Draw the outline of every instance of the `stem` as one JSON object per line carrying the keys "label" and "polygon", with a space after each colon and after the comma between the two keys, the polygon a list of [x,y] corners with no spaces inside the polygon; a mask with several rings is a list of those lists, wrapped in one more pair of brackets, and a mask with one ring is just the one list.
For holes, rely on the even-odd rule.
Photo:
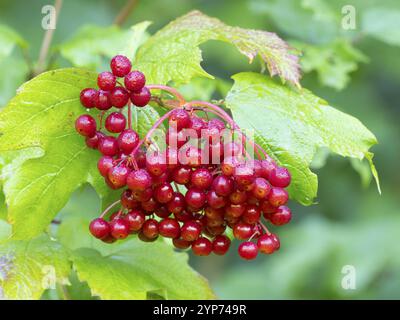
{"label": "stem", "polygon": [[124,6],[118,14],[114,21],[114,24],[120,26],[125,22],[134,9],[138,3],[138,1],[136,0],[128,0]]}
{"label": "stem", "polygon": [[168,86],[160,85],[148,85],[146,86],[149,90],[153,89],[157,89],[166,91],[173,95],[175,97],[176,97],[180,105],[184,105],[186,102],[183,96],[175,89]]}
{"label": "stem", "polygon": [[132,116],[131,103],[129,103],[128,106],[128,128],[131,129],[132,129]]}
{"label": "stem", "polygon": [[264,224],[260,222],[259,224],[260,224],[266,233],[267,235],[271,235],[271,233],[268,229]]}
{"label": "stem", "polygon": [[[34,75],[37,75],[41,73],[45,70],[45,64],[53,36],[55,29],[56,28],[52,29],[47,29],[44,36],[40,52],[37,66],[35,72],[34,70]],[[56,24],[58,19],[59,13],[61,9],[62,4],[62,0],[55,0],[55,4],[54,5],[56,13]]]}
{"label": "stem", "polygon": [[163,123],[163,121],[167,119],[169,116],[174,110],[171,110],[169,111],[159,119],[157,121],[150,129],[147,133],[145,137],[140,141],[138,145],[131,153],[132,156],[134,156],[139,149],[143,144],[145,142],[148,140],[155,130],[159,126]]}
{"label": "stem", "polygon": [[121,200],[118,200],[116,201],[106,208],[101,214],[99,218],[103,218],[109,211],[110,210],[115,206],[121,202]]}

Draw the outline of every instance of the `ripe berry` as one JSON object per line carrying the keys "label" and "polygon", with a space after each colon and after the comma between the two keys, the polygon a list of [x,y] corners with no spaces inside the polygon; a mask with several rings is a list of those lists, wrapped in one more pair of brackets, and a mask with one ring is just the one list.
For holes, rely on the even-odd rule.
{"label": "ripe berry", "polygon": [[92,149],[97,149],[99,142],[104,136],[106,135],[99,131],[97,131],[93,137],[86,137],[85,142],[88,147]]}
{"label": "ripe berry", "polygon": [[214,190],[210,190],[207,194],[207,202],[210,207],[217,209],[224,207],[226,205],[226,201],[224,197],[218,195]]}
{"label": "ripe berry", "polygon": [[103,177],[104,177],[108,176],[108,172],[110,168],[112,168],[114,164],[113,158],[109,156],[102,156],[98,161],[97,166],[100,173]]}
{"label": "ripe berry", "polygon": [[256,258],[258,253],[258,248],[256,244],[252,242],[248,241],[247,241],[245,242],[244,242],[239,245],[238,252],[241,258],[248,260],[251,260]]}
{"label": "ripe berry", "polygon": [[110,226],[108,222],[101,218],[96,218],[98,219],[94,219],[90,224],[89,229],[92,235],[97,238],[99,239],[103,239],[109,235],[110,233]]}
{"label": "ripe berry", "polygon": [[255,198],[259,199],[263,199],[266,198],[271,189],[271,187],[267,180],[259,177],[254,180],[254,185],[252,189],[252,194]]}
{"label": "ripe berry", "polygon": [[75,122],[75,127],[77,132],[81,135],[87,137],[93,137],[96,133],[96,122],[94,118],[91,116],[86,114],[78,117]]}
{"label": "ripe berry", "polygon": [[229,249],[231,242],[231,240],[227,237],[223,235],[220,235],[216,236],[212,243],[213,247],[213,252],[218,255],[224,255]]}
{"label": "ripe berry", "polygon": [[120,218],[115,218],[110,222],[111,234],[115,239],[125,239],[129,234],[129,226],[127,222],[124,219]]}
{"label": "ripe berry", "polygon": [[111,136],[106,136],[100,140],[98,147],[99,151],[104,155],[109,156],[115,156],[119,151],[118,144],[116,138]]}
{"label": "ripe berry", "polygon": [[190,181],[191,177],[192,171],[189,167],[181,166],[183,167],[178,167],[173,170],[171,174],[171,179],[178,184],[182,184],[182,185],[186,184]]}
{"label": "ripe berry", "polygon": [[245,210],[241,218],[245,223],[250,224],[252,225],[256,223],[260,220],[261,214],[260,209],[255,205],[248,205]]}
{"label": "ripe berry", "polygon": [[247,207],[243,204],[233,204],[231,203],[225,207],[225,213],[226,215],[231,217],[238,218],[242,216],[246,208]]}
{"label": "ripe berry", "polygon": [[98,75],[97,82],[99,88],[106,91],[109,91],[115,88],[116,82],[116,78],[111,72],[105,71],[106,72],[102,72]]}
{"label": "ripe berry", "polygon": [[186,110],[182,109],[177,109],[173,110],[169,117],[169,126],[175,128],[175,130],[179,131],[185,128],[189,128],[191,124],[191,118],[189,114]]}
{"label": "ripe berry", "polygon": [[197,133],[197,137],[200,138],[202,133],[201,131],[207,127],[207,125],[205,121],[201,118],[196,116],[192,116],[191,121],[189,128],[193,130]]}
{"label": "ripe berry", "polygon": [[117,139],[119,149],[125,154],[127,155],[131,153],[137,146],[139,142],[139,136],[136,131],[135,131],[131,129],[124,129],[119,135]]}
{"label": "ripe berry", "polygon": [[125,76],[124,81],[125,87],[129,90],[135,92],[140,92],[144,86],[146,81],[145,76],[142,72],[136,70],[130,72]]}
{"label": "ripe berry", "polygon": [[107,110],[111,108],[112,106],[110,98],[110,94],[108,91],[100,90],[98,90],[96,95],[95,98],[95,107],[100,110]]}
{"label": "ripe berry", "polygon": [[291,180],[291,176],[289,172],[286,168],[282,167],[275,167],[277,168],[273,168],[269,174],[269,180],[273,186],[278,187],[284,188],[288,186],[289,185]]}
{"label": "ripe berry", "polygon": [[145,221],[145,215],[139,210],[131,210],[124,218],[124,219],[127,223],[131,232],[135,232],[139,231],[142,227]]}
{"label": "ripe berry", "polygon": [[140,170],[133,171],[128,175],[127,182],[129,189],[137,191],[143,191],[146,189],[151,187],[152,183],[152,179],[149,173],[144,169],[138,169]]}
{"label": "ripe berry", "polygon": [[211,185],[213,181],[213,179],[212,175],[208,169],[202,168],[198,168],[192,173],[191,178],[191,182],[193,186],[198,188],[201,189],[208,189]]}
{"label": "ripe berry", "polygon": [[112,59],[110,63],[110,67],[112,71],[113,74],[118,77],[123,77],[129,73],[131,69],[131,63],[129,59],[125,56],[121,55],[117,55],[112,58]]}
{"label": "ripe berry", "polygon": [[120,188],[126,185],[127,177],[130,171],[124,164],[121,164],[116,166],[109,169],[108,174],[108,178],[113,185],[117,188]]}
{"label": "ripe berry", "polygon": [[188,190],[185,196],[185,200],[187,204],[191,207],[195,209],[199,209],[203,207],[206,201],[206,196],[204,192],[199,189],[195,188],[192,188]]}
{"label": "ripe berry", "polygon": [[184,196],[180,193],[178,192],[174,192],[173,195],[172,200],[167,203],[167,207],[168,211],[174,214],[178,214],[182,212],[184,210],[185,206],[185,200]]}
{"label": "ripe berry", "polygon": [[261,161],[261,176],[266,179],[269,179],[270,174],[277,166],[273,159],[269,157],[268,158]]}
{"label": "ripe berry", "polygon": [[167,218],[162,220],[159,223],[158,230],[159,228],[159,234],[163,236],[163,237],[172,238],[178,238],[180,234],[180,226],[178,222],[174,219]]}
{"label": "ripe berry", "polygon": [[108,131],[114,133],[119,133],[123,131],[125,129],[126,125],[126,119],[124,115],[118,112],[112,112],[112,113],[108,115],[105,121],[105,126]]}
{"label": "ripe berry", "polygon": [[257,245],[259,249],[259,251],[265,254],[270,254],[272,253],[279,248],[279,245],[277,245],[276,237],[272,237],[274,236],[271,234],[265,234],[261,236],[260,236],[257,242]]}
{"label": "ripe berry", "polygon": [[224,153],[225,157],[234,157],[239,156],[243,154],[243,146],[240,144],[236,142],[232,141],[233,142],[229,142],[224,145]]}
{"label": "ripe berry", "polygon": [[97,94],[97,90],[92,88],[85,88],[87,89],[83,89],[80,94],[80,100],[82,105],[87,108],[91,108],[95,107],[96,96]]}
{"label": "ripe berry", "polygon": [[244,203],[247,199],[248,197],[246,192],[244,191],[239,190],[235,190],[234,192],[229,195],[229,199],[232,204],[240,204]]}
{"label": "ripe berry", "polygon": [[191,246],[191,242],[178,238],[172,240],[174,246],[179,249],[186,249],[190,247]]}
{"label": "ripe berry", "polygon": [[124,88],[119,86],[116,86],[110,93],[110,101],[113,107],[122,108],[127,104],[129,99],[129,95],[128,91]]}
{"label": "ripe berry", "polygon": [[149,219],[145,221],[142,227],[142,232],[145,237],[149,239],[154,239],[158,237],[159,233],[158,228],[158,224],[157,220],[153,219]]}
{"label": "ripe berry", "polygon": [[147,156],[146,159],[146,168],[148,172],[155,176],[159,176],[163,174],[167,169],[166,160],[164,156],[160,153],[155,153],[157,154],[152,154]]}
{"label": "ripe berry", "polygon": [[273,187],[270,192],[268,196],[268,200],[271,205],[275,207],[278,207],[287,203],[288,199],[288,194],[286,190],[282,188],[277,187]]}
{"label": "ripe berry", "polygon": [[141,207],[149,216],[149,214],[153,214],[160,206],[160,205],[153,197],[146,201],[141,203]]}
{"label": "ripe berry", "polygon": [[213,180],[212,187],[213,189],[218,195],[223,196],[228,196],[233,190],[233,185],[234,187],[233,181],[232,179],[223,175],[219,175]]}
{"label": "ripe berry", "polygon": [[231,157],[227,156],[223,161],[221,165],[221,170],[224,176],[230,176],[234,175],[237,165],[238,167],[239,162],[237,158],[235,157]]}
{"label": "ripe berry", "polygon": [[181,238],[187,241],[189,241],[191,242],[196,240],[200,236],[202,229],[201,225],[198,223],[194,221],[188,221],[184,223],[181,229]]}
{"label": "ripe berry", "polygon": [[194,168],[200,166],[202,162],[202,152],[199,148],[192,146],[187,146],[189,147],[183,146],[179,151],[179,159],[181,163]]}
{"label": "ripe berry", "polygon": [[174,128],[173,127],[169,127],[167,132],[166,135],[166,144],[175,149],[182,147],[187,142],[189,138],[186,134],[185,130],[178,131]]}
{"label": "ripe berry", "polygon": [[195,255],[202,256],[207,256],[211,253],[212,249],[212,243],[207,238],[201,237],[192,243],[192,250]]}
{"label": "ripe berry", "polygon": [[270,215],[269,218],[272,224],[278,226],[286,224],[290,222],[292,216],[291,211],[287,206],[283,206],[283,205],[277,208],[276,212]]}
{"label": "ripe berry", "polygon": [[250,165],[246,164],[240,164],[236,167],[235,171],[234,176],[237,183],[242,186],[250,185],[253,182],[254,178],[254,171],[252,167]]}
{"label": "ripe berry", "polygon": [[168,183],[164,183],[159,186],[155,188],[154,192],[154,196],[156,200],[160,203],[164,204],[172,200],[174,193],[172,186]]}
{"label": "ripe berry", "polygon": [[178,213],[174,213],[174,217],[180,222],[184,222],[189,221],[193,219],[193,213],[189,211],[185,210],[182,211]]}
{"label": "ripe berry", "polygon": [[139,205],[138,200],[137,202],[134,198],[131,190],[128,189],[124,191],[121,196],[121,204],[124,208],[129,209],[134,209],[138,207]]}
{"label": "ripe berry", "polygon": [[274,213],[278,210],[277,209],[276,207],[271,205],[268,201],[269,200],[265,200],[260,202],[259,206],[264,215],[265,218],[268,219],[269,219],[270,214]]}
{"label": "ripe berry", "polygon": [[156,208],[155,212],[154,212],[158,217],[163,218],[168,218],[170,216],[170,212],[168,210],[165,206],[159,206],[161,207]]}
{"label": "ripe berry", "polygon": [[250,238],[253,234],[254,233],[253,228],[250,224],[239,222],[234,226],[233,231],[234,237],[240,240],[245,240]]}

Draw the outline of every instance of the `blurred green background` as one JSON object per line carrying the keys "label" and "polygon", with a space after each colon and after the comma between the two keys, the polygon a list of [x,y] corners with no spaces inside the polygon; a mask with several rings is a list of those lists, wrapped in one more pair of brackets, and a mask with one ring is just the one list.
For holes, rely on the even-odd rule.
{"label": "blurred green background", "polygon": [[[228,24],[248,28],[262,29],[274,32],[297,48],[304,49],[302,85],[327,100],[335,107],[360,119],[378,138],[379,144],[372,149],[381,181],[382,193],[380,196],[365,164],[329,155],[322,150],[313,164],[319,178],[318,204],[304,208],[292,202],[294,218],[290,225],[282,227],[278,232],[282,241],[281,251],[271,256],[259,256],[255,261],[247,262],[239,259],[235,249],[224,257],[190,258],[191,265],[207,278],[220,299],[324,299],[347,298],[400,299],[400,218],[398,206],[400,191],[400,173],[398,169],[400,154],[400,61],[400,1],[282,0],[278,1],[258,0],[196,0],[138,0],[129,17],[122,25],[126,28],[145,19],[153,22],[149,29],[153,33],[170,21],[194,9],[218,18]],[[0,0],[0,24],[11,26],[30,44],[24,49],[15,48],[12,55],[0,61],[0,106],[4,106],[14,94],[17,87],[26,80],[38,57],[44,31],[41,27],[41,8],[50,1]],[[50,54],[49,69],[72,65],[56,48],[70,39],[84,25],[110,26],[126,1],[108,0],[64,0]],[[242,71],[260,69],[258,64],[249,65],[246,59],[227,45],[213,42],[202,45],[204,59],[203,66],[207,71],[230,83],[230,75]],[[82,204],[95,213],[99,205],[96,195],[88,188],[79,189],[64,210],[63,214],[81,213]],[[343,5],[352,5],[356,11],[356,30],[346,30],[341,27]],[[354,266],[356,273],[356,289],[346,290],[342,287],[342,268],[347,265]],[[206,96],[210,93],[205,82],[186,89],[195,95]],[[83,287],[76,290],[75,297],[87,297],[87,290]]]}

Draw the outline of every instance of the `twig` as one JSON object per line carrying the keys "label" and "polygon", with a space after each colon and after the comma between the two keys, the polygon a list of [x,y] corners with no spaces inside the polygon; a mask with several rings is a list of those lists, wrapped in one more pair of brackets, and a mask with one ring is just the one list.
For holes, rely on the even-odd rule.
{"label": "twig", "polygon": [[[50,47],[53,36],[55,29],[56,28],[52,29],[47,29],[43,38],[37,66],[35,71],[34,72],[35,76],[41,73],[45,70],[45,64]],[[55,5],[54,5],[56,13],[56,25],[58,20],[59,12],[60,12],[63,0],[55,0]]]}
{"label": "twig", "polygon": [[114,21],[114,24],[120,26],[125,22],[131,13],[138,3],[138,0],[128,0],[125,5],[118,14]]}

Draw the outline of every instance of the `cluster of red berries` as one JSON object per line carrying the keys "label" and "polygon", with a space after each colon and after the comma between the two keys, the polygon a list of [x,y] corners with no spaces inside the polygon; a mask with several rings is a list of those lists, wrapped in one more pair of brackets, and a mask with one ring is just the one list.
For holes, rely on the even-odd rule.
{"label": "cluster of red berries", "polygon": [[[291,211],[286,205],[289,195],[285,189],[290,183],[291,178],[287,169],[279,166],[265,153],[258,159],[248,159],[241,135],[240,142],[224,139],[222,132],[231,130],[228,123],[216,118],[206,120],[196,114],[197,109],[186,106],[176,108],[166,113],[142,141],[130,126],[122,112],[122,108],[131,104],[141,107],[150,101],[150,92],[145,86],[145,77],[140,71],[131,71],[131,64],[126,57],[116,56],[111,61],[111,72],[101,72],[98,77],[99,89],[84,89],[81,93],[81,101],[84,107],[107,110],[112,106],[120,108],[120,112],[112,112],[106,117],[105,127],[111,135],[104,134],[97,127],[95,119],[89,115],[82,115],[76,121],[76,130],[85,137],[87,146],[99,150],[102,155],[98,162],[98,170],[112,189],[124,188],[120,201],[111,205],[121,204],[121,209],[107,217],[109,209],[90,223],[90,232],[97,238],[109,243],[125,238],[130,234],[137,234],[142,241],[153,242],[160,236],[172,239],[174,246],[181,249],[191,248],[194,254],[204,256],[214,253],[223,256],[228,250],[232,241],[226,234],[227,228],[232,228],[234,238],[244,241],[239,245],[239,255],[246,260],[254,259],[259,252],[269,255],[280,248],[279,238],[269,231],[261,220],[262,218],[277,226],[288,223],[291,219]],[[164,138],[166,146],[164,150],[152,150],[148,137],[164,120],[168,122],[168,130]],[[125,87],[116,85],[116,77],[124,77]],[[191,139],[194,132],[198,139]]]}

